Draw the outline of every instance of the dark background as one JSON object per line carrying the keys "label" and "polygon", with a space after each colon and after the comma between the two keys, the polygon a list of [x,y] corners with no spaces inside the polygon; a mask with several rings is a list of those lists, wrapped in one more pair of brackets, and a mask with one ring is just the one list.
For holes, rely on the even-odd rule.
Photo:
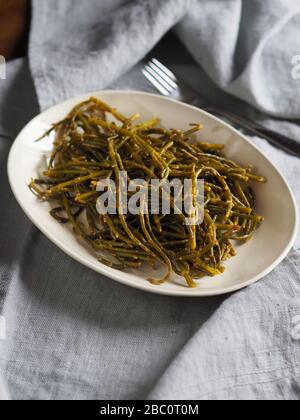
{"label": "dark background", "polygon": [[4,56],[7,60],[26,55],[30,22],[30,0],[0,0],[0,55]]}

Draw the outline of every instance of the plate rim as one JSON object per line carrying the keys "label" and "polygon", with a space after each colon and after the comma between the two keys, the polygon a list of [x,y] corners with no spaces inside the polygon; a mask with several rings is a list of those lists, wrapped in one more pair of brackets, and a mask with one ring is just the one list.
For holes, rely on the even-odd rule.
{"label": "plate rim", "polygon": [[[16,137],[10,149],[7,161],[7,171],[9,183],[14,196],[19,205],[29,220],[53,243],[63,252],[76,261],[84,266],[121,284],[148,293],[164,296],[200,298],[218,296],[230,294],[246,288],[262,279],[272,272],[287,256],[291,250],[296,240],[299,226],[299,217],[297,201],[293,192],[286,178],[282,173],[266,155],[262,150],[242,133],[228,123],[200,108],[177,100],[173,98],[165,97],[158,94],[134,90],[100,90],[82,94],[68,99],[41,112],[29,121],[19,133]],[[166,290],[150,284],[138,283],[131,284],[128,280],[117,275],[118,271],[115,273],[107,271],[107,267],[99,262],[99,269],[89,262],[80,257],[77,253],[70,250],[58,239],[53,235],[48,233],[46,228],[38,221],[33,219],[18,195],[12,179],[12,156],[24,131],[45,113],[67,105],[72,101],[76,101],[80,102],[88,97],[101,97],[101,94],[116,95],[129,94],[146,96],[158,99],[167,102],[172,102],[185,107],[187,109],[193,109],[205,115],[234,132],[266,159],[273,168],[280,176],[284,183],[290,196],[291,202],[293,206],[294,218],[295,221],[291,238],[284,250],[278,258],[261,273],[247,281],[233,286],[225,287],[219,290],[207,291],[198,289],[182,288],[182,290]]]}

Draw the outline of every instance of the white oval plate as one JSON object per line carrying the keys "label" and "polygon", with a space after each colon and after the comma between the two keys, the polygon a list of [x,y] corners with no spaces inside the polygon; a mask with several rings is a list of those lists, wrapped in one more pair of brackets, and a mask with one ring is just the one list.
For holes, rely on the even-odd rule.
{"label": "white oval plate", "polygon": [[[215,117],[197,108],[163,97],[140,92],[112,91],[104,91],[77,97],[54,107],[33,119],[22,131],[13,144],[8,161],[8,174],[12,190],[21,207],[34,224],[54,243],[67,254],[84,265],[120,283],[149,292],[166,295],[195,297],[219,295],[235,291],[254,283],[268,274],[286,257],[294,242],[297,229],[297,207],[293,195],[284,178],[260,150],[236,130]],[[79,242],[69,228],[58,224],[49,214],[49,204],[39,202],[29,190],[28,183],[32,177],[37,177],[41,170],[45,168],[47,158],[52,147],[52,138],[36,144],[35,140],[55,123],[62,119],[77,104],[91,96],[96,96],[107,102],[129,116],[138,112],[144,120],[159,115],[163,127],[181,129],[188,127],[189,123],[201,122],[205,128],[198,136],[199,140],[216,143],[224,143],[226,156],[245,166],[253,164],[257,173],[268,177],[269,183],[261,185],[254,185],[258,204],[258,213],[264,215],[266,219],[252,241],[238,248],[238,255],[226,264],[226,272],[222,275],[214,278],[206,277],[200,281],[197,289],[188,289],[184,280],[175,275],[171,282],[158,286],[153,286],[147,280],[152,273],[145,270],[129,273],[114,270],[99,263],[86,247]]]}

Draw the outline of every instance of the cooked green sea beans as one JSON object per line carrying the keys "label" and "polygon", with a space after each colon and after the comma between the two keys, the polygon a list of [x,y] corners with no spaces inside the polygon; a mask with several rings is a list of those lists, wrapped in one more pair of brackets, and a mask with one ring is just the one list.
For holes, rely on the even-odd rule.
{"label": "cooked green sea beans", "polygon": [[[165,265],[166,273],[162,279],[148,279],[152,284],[159,285],[169,280],[173,272],[185,278],[188,287],[197,287],[196,280],[206,275],[215,276],[223,273],[225,261],[236,255],[233,243],[243,243],[251,239],[264,219],[256,213],[256,198],[251,186],[252,182],[265,183],[266,178],[254,174],[252,165],[245,168],[226,158],[223,153],[224,145],[193,141],[193,135],[203,127],[194,123],[188,131],[168,130],[160,127],[158,118],[138,123],[138,114],[128,118],[96,98],[90,98],[73,109],[66,118],[53,126],[39,141],[55,132],[54,146],[47,170],[37,179],[31,181],[30,188],[37,197],[52,204],[51,216],[63,224],[70,223],[76,235],[88,244],[100,262],[118,270],[140,269],[146,263],[155,269]],[[111,179],[119,186],[121,171],[127,171],[128,179],[144,179],[149,184],[154,179],[204,179],[205,196],[204,219],[202,225],[186,226],[184,214],[160,214],[152,215],[150,210],[137,215],[123,215],[119,201],[117,214],[100,215],[97,210],[97,201],[99,194],[97,187],[98,180]],[[170,201],[175,207],[175,196]]]}

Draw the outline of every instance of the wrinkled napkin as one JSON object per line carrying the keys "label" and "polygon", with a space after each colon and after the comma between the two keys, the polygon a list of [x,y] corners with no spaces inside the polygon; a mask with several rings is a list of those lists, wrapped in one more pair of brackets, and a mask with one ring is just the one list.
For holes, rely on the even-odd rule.
{"label": "wrinkled napkin", "polygon": [[[182,299],[154,296],[122,286],[83,267],[65,255],[32,226],[19,209],[7,184],[5,165],[9,148],[16,134],[29,119],[42,110],[73,95],[106,88],[153,90],[141,74],[142,60],[172,27],[174,31],[153,52],[195,89],[200,98],[233,110],[237,109],[269,126],[297,138],[300,132],[297,120],[300,114],[298,70],[300,3],[288,0],[134,0],[130,1],[120,0],[34,0],[29,60],[17,60],[7,64],[7,81],[0,81],[0,176],[3,181],[0,196],[0,291],[1,313],[6,319],[7,340],[0,340],[0,366],[6,394],[15,399],[300,399],[300,271],[299,234],[295,247],[286,260],[264,280],[232,296],[203,299]],[[260,139],[253,140],[285,174],[300,203],[300,165],[298,159],[276,149]]]}
{"label": "wrinkled napkin", "polygon": [[[295,93],[295,81],[292,76],[293,70],[300,61],[298,29],[300,24],[300,2],[293,0],[133,0],[107,0],[83,2],[76,0],[43,0],[34,2],[34,19],[31,37],[31,49],[30,54],[31,68],[42,109],[68,97],[84,91],[91,91],[104,88],[142,59],[168,30],[175,26],[176,34],[201,67],[220,88],[229,93],[240,98],[263,111],[276,116],[299,119],[300,99]],[[293,74],[300,76],[300,69]]]}

